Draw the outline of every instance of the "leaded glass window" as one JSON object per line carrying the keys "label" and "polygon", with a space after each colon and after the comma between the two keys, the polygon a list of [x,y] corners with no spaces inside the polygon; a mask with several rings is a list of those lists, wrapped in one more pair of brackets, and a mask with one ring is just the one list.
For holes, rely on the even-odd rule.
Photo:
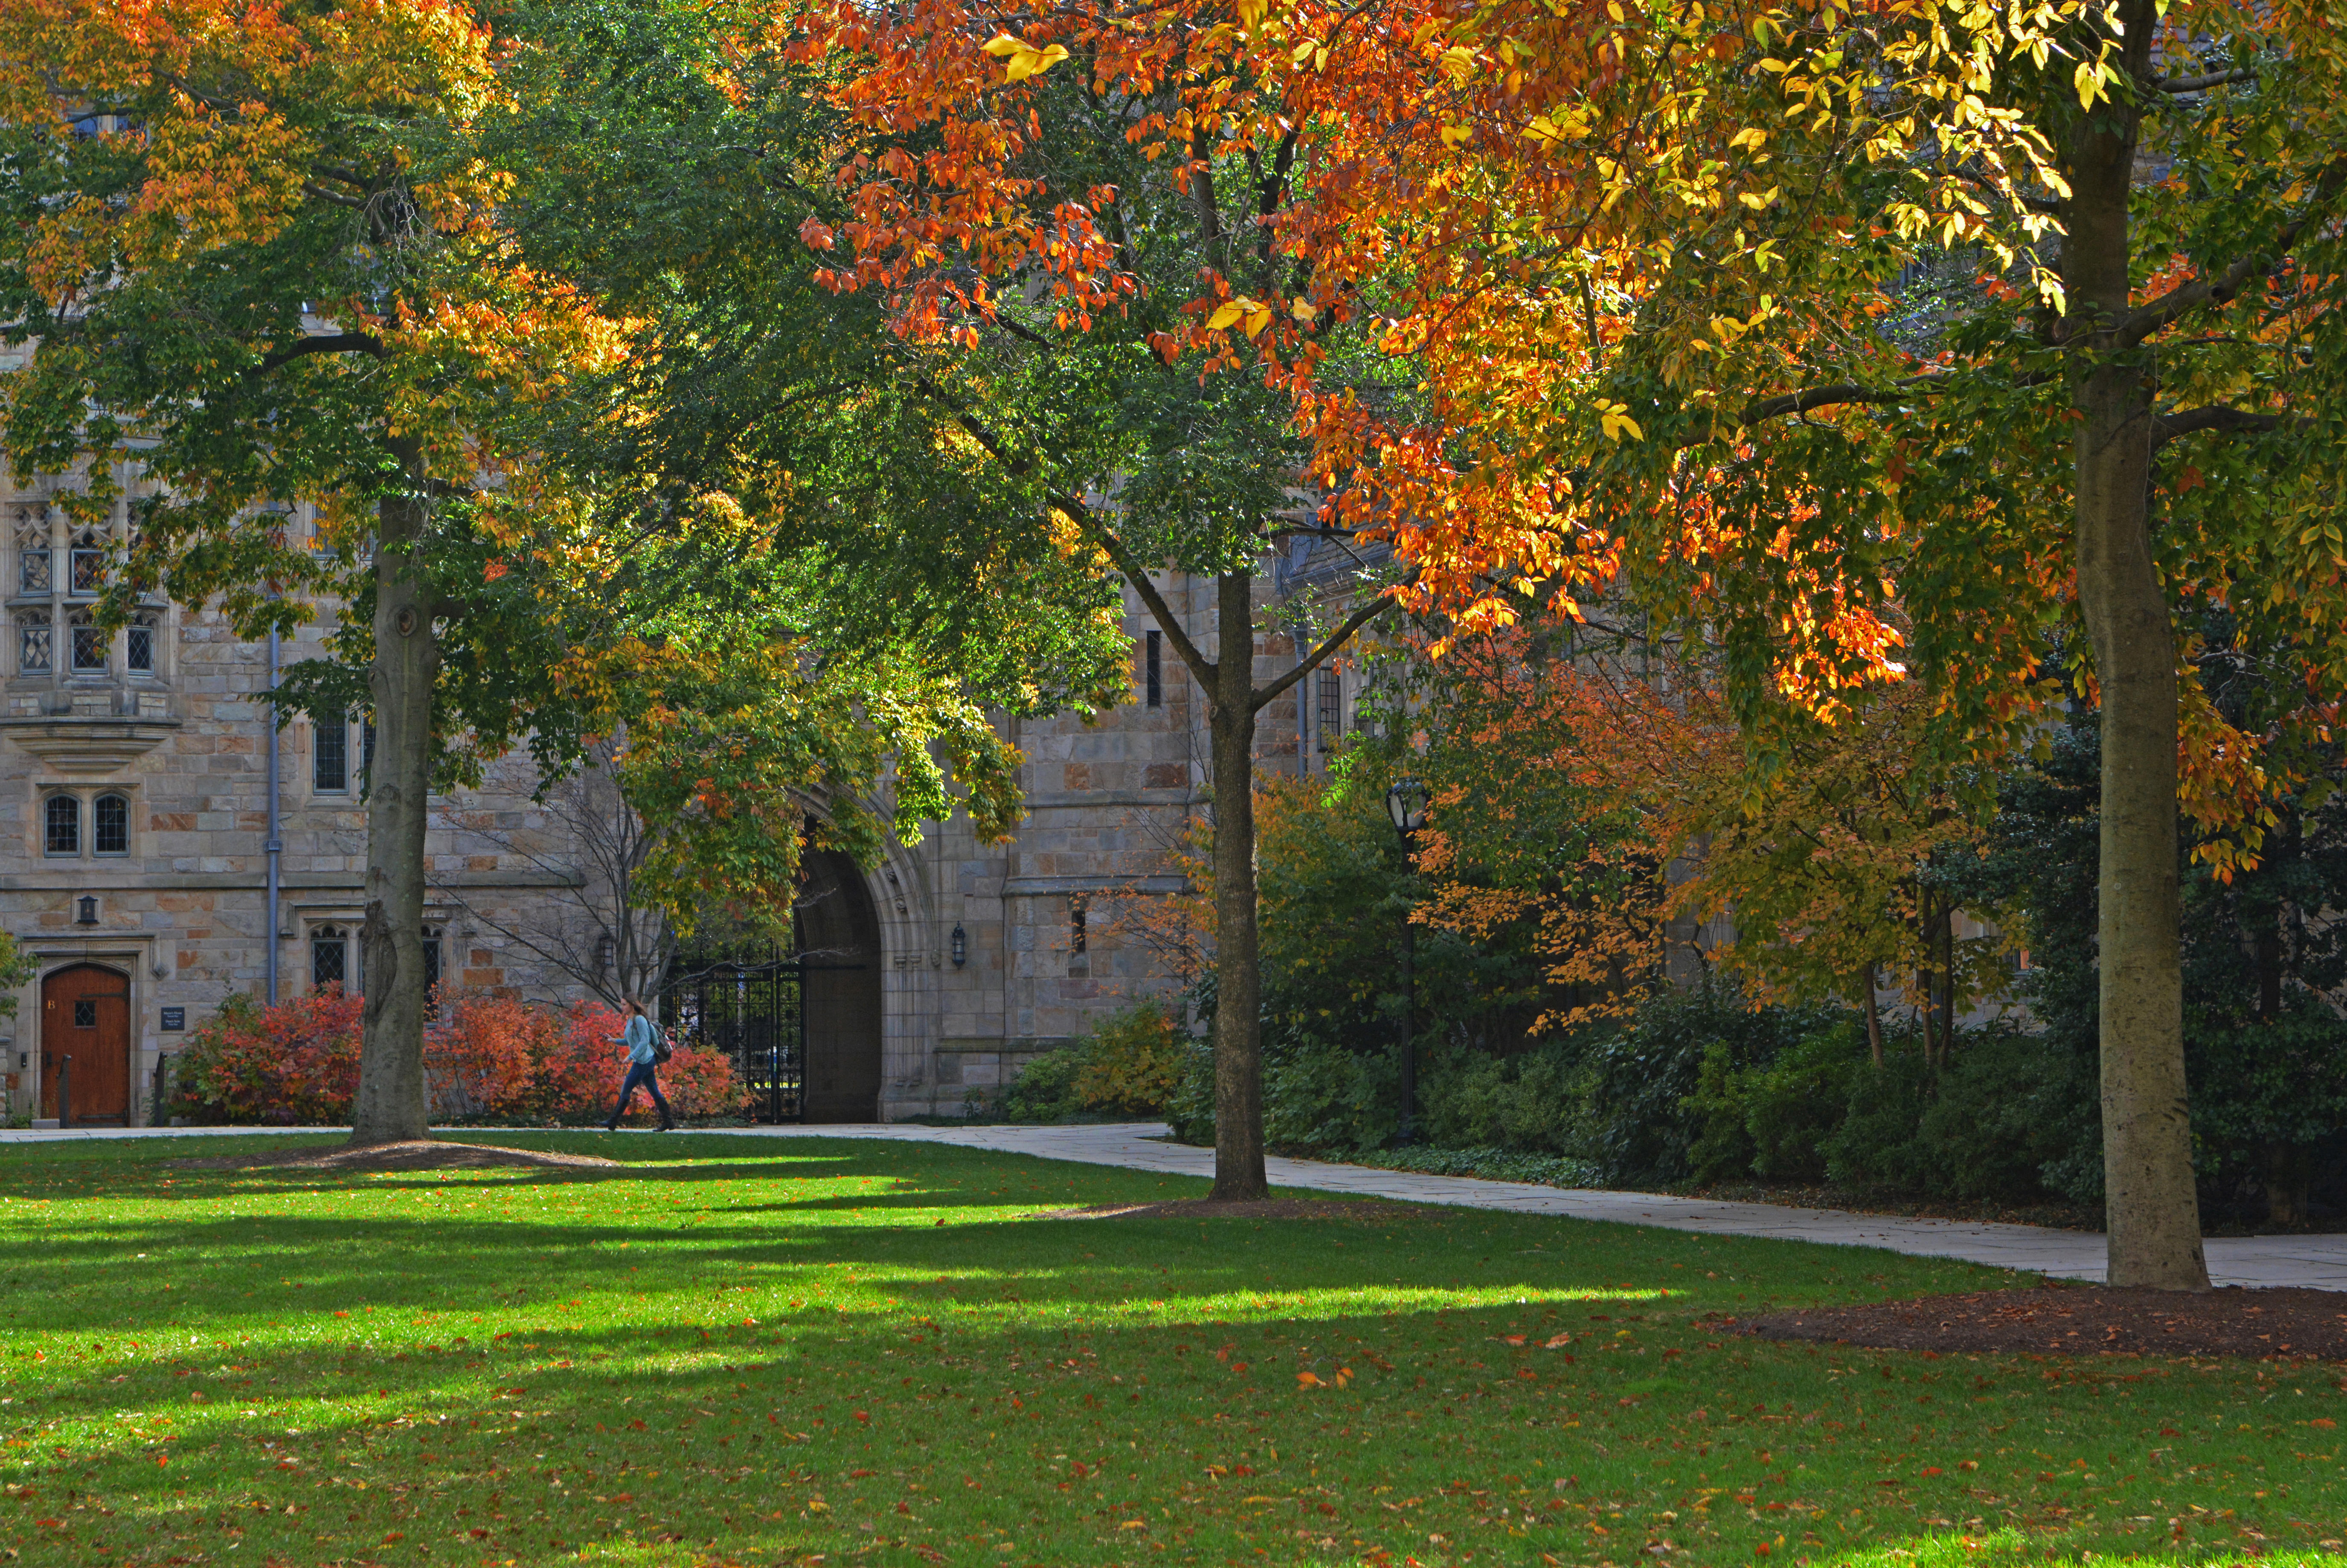
{"label": "leaded glass window", "polygon": [[95,596],[103,589],[106,549],[100,538],[94,530],[85,532],[75,542],[70,553],[70,592],[77,596]]}
{"label": "leaded glass window", "polygon": [[46,672],[53,668],[52,630],[47,611],[29,610],[18,614],[20,673]]}
{"label": "leaded glass window", "polygon": [[322,988],[329,984],[348,984],[348,940],[346,933],[341,928],[333,926],[323,926],[313,929],[311,938],[311,966],[313,989]]}
{"label": "leaded glass window", "polygon": [[1323,752],[1335,751],[1341,740],[1344,724],[1342,700],[1342,680],[1339,672],[1324,667],[1317,672],[1318,749]]}
{"label": "leaded glass window", "polygon": [[124,795],[109,794],[98,796],[94,804],[93,824],[93,851],[96,856],[127,856],[129,852],[129,803]]}
{"label": "leaded glass window", "polygon": [[55,794],[46,799],[44,809],[44,846],[46,854],[52,856],[77,856],[80,850],[79,798],[69,794]]}
{"label": "leaded glass window", "polygon": [[341,793],[348,790],[348,726],[347,722],[337,721],[315,724],[313,738],[313,790],[322,793]]}
{"label": "leaded glass window", "polygon": [[76,672],[104,672],[108,668],[108,637],[88,611],[77,611],[69,617],[72,668]]}

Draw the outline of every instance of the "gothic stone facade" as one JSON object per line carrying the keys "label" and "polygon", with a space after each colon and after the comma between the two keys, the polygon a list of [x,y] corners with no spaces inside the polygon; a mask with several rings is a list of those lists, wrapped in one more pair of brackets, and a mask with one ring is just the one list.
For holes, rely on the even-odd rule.
{"label": "gothic stone facade", "polygon": [[[0,481],[7,613],[0,752],[0,922],[38,961],[0,1033],[9,1112],[74,1119],[143,1123],[158,1061],[233,992],[262,995],[274,960],[281,996],[334,979],[363,987],[356,967],[364,855],[360,780],[369,740],[364,723],[291,724],[277,736],[282,896],[272,932],[266,893],[271,751],[269,648],[236,639],[216,615],[157,601],[128,630],[104,634],[88,617],[106,549],[126,527],[73,534],[46,482]],[[1207,781],[1204,702],[1134,600],[1132,700],[1089,725],[1070,718],[1015,725],[1030,813],[1010,843],[979,845],[966,818],[940,825],[867,873],[836,862],[815,870],[836,885],[827,944],[850,967],[830,1004],[809,1009],[815,1050],[854,1067],[817,1114],[847,1121],[955,1111],[1098,1016],[1164,986],[1146,955],[1091,927],[1087,899],[1112,892],[1169,887],[1163,858]],[[516,761],[439,808],[429,844],[428,948],[446,980],[562,1003],[579,992],[507,934],[580,876],[564,858],[559,823],[533,803],[528,764]],[[1262,715],[1259,746],[1266,772],[1309,766],[1351,709],[1348,674],[1309,681]],[[1212,582],[1168,573],[1158,580],[1210,651],[1214,647]],[[1259,633],[1253,652],[1260,681],[1290,667],[1296,651],[1285,634]],[[315,626],[279,651],[287,663],[319,651]]]}

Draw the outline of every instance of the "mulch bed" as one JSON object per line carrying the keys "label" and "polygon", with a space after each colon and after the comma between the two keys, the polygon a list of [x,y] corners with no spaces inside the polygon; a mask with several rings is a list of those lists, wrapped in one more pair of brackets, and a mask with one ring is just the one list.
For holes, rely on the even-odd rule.
{"label": "mulch bed", "polygon": [[1762,1338],[1840,1344],[1904,1350],[2047,1355],[2145,1354],[2260,1358],[2280,1358],[2347,1360],[2347,1294],[2298,1287],[2256,1289],[2230,1287],[2196,1294],[2077,1284],[2047,1285],[2037,1288],[1938,1296],[1861,1306],[1797,1309],[1736,1323],[1737,1330]]}
{"label": "mulch bed", "polygon": [[386,1172],[512,1167],[617,1167],[620,1163],[604,1157],[432,1140],[413,1140],[361,1146],[305,1147],[232,1155],[179,1159],[163,1162],[168,1169],[215,1171],[272,1168],[283,1170]]}
{"label": "mulch bed", "polygon": [[1247,1201],[1183,1200],[1144,1204],[1104,1204],[1042,1212],[1034,1217],[1077,1219],[1112,1219],[1153,1217],[1183,1219],[1330,1220],[1393,1224],[1419,1217],[1410,1206],[1377,1200],[1331,1201],[1276,1199]]}

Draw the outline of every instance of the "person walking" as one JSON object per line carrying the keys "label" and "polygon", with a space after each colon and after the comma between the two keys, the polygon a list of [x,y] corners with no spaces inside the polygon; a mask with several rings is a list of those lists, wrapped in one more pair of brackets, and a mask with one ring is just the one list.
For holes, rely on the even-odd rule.
{"label": "person walking", "polygon": [[629,1066],[613,1114],[604,1124],[606,1132],[615,1131],[620,1119],[627,1113],[639,1085],[647,1089],[661,1116],[659,1131],[673,1130],[675,1124],[655,1073],[660,1058],[658,1033],[637,998],[629,996],[622,998],[626,1024],[619,1041],[627,1048]]}

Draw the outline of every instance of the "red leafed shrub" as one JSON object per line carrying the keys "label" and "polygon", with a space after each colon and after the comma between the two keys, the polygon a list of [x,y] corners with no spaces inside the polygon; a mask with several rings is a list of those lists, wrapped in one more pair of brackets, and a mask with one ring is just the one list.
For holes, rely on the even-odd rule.
{"label": "red leafed shrub", "polygon": [[625,1053],[617,1042],[623,1029],[619,1013],[600,1002],[579,1001],[569,1007],[539,1064],[537,1108],[544,1116],[577,1118],[590,1113],[608,1115],[625,1071]]}
{"label": "red leafed shrub", "polygon": [[[559,1117],[610,1114],[627,1068],[625,1052],[619,1041],[625,1027],[620,1013],[599,1003],[580,1002],[571,1006],[559,1050],[542,1061],[539,1074],[545,1114]],[[737,1075],[730,1058],[719,1051],[677,1046],[670,1061],[659,1068],[658,1079],[676,1117],[686,1118],[740,1115],[753,1098]],[[650,1097],[640,1091],[634,1103],[639,1111],[650,1109]]]}
{"label": "red leafed shrub", "polygon": [[[598,1003],[577,1002],[562,1012],[497,993],[444,993],[425,1040],[427,1093],[434,1120],[586,1120],[609,1114],[626,1068],[620,1014]],[[215,1019],[195,1033],[173,1064],[174,1113],[218,1122],[276,1123],[346,1122],[357,1081],[362,1000],[331,987],[269,1008],[233,996]],[[727,1056],[714,1051],[682,1048],[660,1071],[662,1087],[679,1118],[741,1114],[751,1099]]]}
{"label": "red leafed shrub", "polygon": [[425,1037],[425,1074],[432,1115],[436,1119],[457,1120],[511,1115],[538,1110],[540,1062],[554,1052],[561,1032],[558,1021],[545,1009],[497,993],[458,993],[443,996]]}
{"label": "red leafed shrub", "polygon": [[662,1087],[676,1117],[690,1118],[740,1115],[749,1107],[753,1094],[737,1075],[732,1059],[721,1051],[688,1047],[675,1047],[671,1060],[658,1070]]}
{"label": "red leafed shrub", "polygon": [[347,1121],[358,1075],[362,999],[333,985],[266,1009],[241,996],[230,997],[214,1019],[195,1031],[173,1061],[174,1113],[237,1122],[329,1123]]}

